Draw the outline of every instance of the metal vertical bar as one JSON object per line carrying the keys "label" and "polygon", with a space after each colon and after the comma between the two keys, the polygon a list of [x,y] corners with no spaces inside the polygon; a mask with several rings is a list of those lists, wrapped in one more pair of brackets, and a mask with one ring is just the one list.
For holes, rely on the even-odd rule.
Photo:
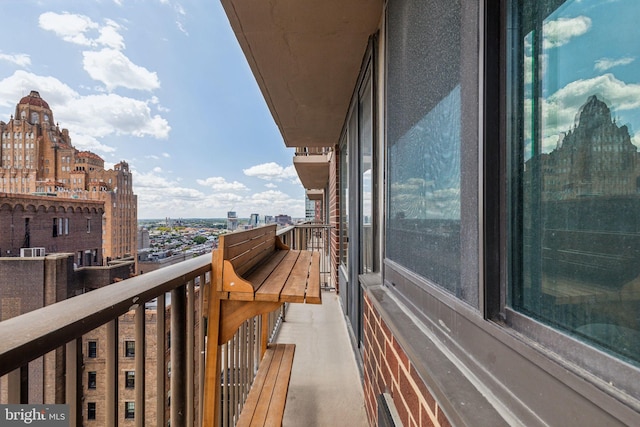
{"label": "metal vertical bar", "polygon": [[21,367],[12,371],[6,375],[7,380],[8,396],[7,395],[8,400],[7,403],[12,404],[20,404],[21,388]]}
{"label": "metal vertical bar", "polygon": [[118,425],[118,410],[117,406],[118,398],[118,391],[117,387],[118,381],[117,376],[118,354],[118,320],[117,318],[106,324],[106,366],[106,378],[105,415],[106,425],[114,427]]}
{"label": "metal vertical bar", "polygon": [[222,409],[221,413],[222,417],[222,426],[229,426],[229,365],[228,361],[229,349],[229,343],[227,343],[222,346],[222,362],[221,366],[223,375],[222,376],[222,394],[221,392]]}
{"label": "metal vertical bar", "polygon": [[197,425],[201,427],[203,420],[204,395],[205,363],[205,335],[204,302],[204,294],[206,275],[201,275],[200,277],[198,297],[199,316],[198,341],[198,380],[199,378],[198,387],[198,418]]}
{"label": "metal vertical bar", "polygon": [[81,352],[82,344],[82,337],[66,343],[65,366],[66,370],[65,387],[65,401],[69,408],[69,426],[82,426],[82,410],[81,403],[82,387],[81,372],[82,356]]}
{"label": "metal vertical bar", "polygon": [[157,297],[156,314],[156,377],[157,399],[156,406],[157,418],[156,427],[166,427],[165,407],[166,371],[165,363],[166,365],[165,353],[166,355],[165,338],[165,294],[163,293]]}
{"label": "metal vertical bar", "polygon": [[135,423],[137,427],[144,427],[146,423],[145,408],[145,378],[146,380],[145,367],[146,349],[145,330],[146,312],[144,302],[135,309],[134,324],[135,331],[134,335],[135,341],[135,369],[134,373],[135,401],[134,407],[135,409]]}
{"label": "metal vertical bar", "polygon": [[187,282],[187,297],[186,320],[186,401],[186,427],[193,427],[194,423],[194,362],[195,316],[194,312],[195,308],[194,281]]}
{"label": "metal vertical bar", "polygon": [[171,350],[170,354],[171,360],[172,372],[170,380],[171,387],[171,406],[170,410],[171,422],[171,427],[185,427],[185,419],[186,359],[185,347],[186,341],[186,287],[183,285],[171,291]]}

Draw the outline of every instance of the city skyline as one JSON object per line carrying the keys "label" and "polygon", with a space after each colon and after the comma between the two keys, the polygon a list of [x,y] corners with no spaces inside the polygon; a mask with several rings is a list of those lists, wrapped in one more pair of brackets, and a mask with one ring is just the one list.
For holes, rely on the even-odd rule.
{"label": "city skyline", "polygon": [[291,162],[294,150],[286,148],[218,2],[203,3],[162,0],[130,3],[119,0],[80,2],[5,1],[0,7],[6,16],[17,16],[0,29],[5,42],[0,49],[0,120],[8,123],[20,98],[34,89],[48,102],[60,127],[69,129],[73,145],[79,149],[92,151],[105,159],[105,168],[125,160],[132,169],[134,191],[138,196],[139,218],[188,217],[225,217],[227,211],[234,210],[244,218],[255,212],[270,215],[285,213],[294,217],[304,217],[304,193]]}

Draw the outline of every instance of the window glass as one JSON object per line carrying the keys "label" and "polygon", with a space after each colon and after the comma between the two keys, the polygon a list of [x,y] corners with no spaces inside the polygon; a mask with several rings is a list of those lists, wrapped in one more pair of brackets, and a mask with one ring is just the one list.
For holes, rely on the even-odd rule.
{"label": "window glass", "polygon": [[360,252],[361,259],[362,273],[374,272],[374,239],[372,225],[372,221],[373,211],[372,207],[373,191],[372,185],[373,159],[373,108],[371,76],[369,75],[359,99],[359,106],[358,110],[359,118],[358,123],[359,127],[360,165],[360,237],[362,244]]}
{"label": "window glass", "polygon": [[465,293],[461,285],[460,229],[461,219],[461,151],[461,134],[460,31],[461,13],[459,1],[441,0],[415,1],[417,0],[389,1],[388,14],[387,88],[388,202],[387,210],[386,257],[473,304],[477,305],[477,290]]}
{"label": "window glass", "polygon": [[128,357],[134,357],[135,355],[135,341],[127,340],[125,342],[125,356]]}
{"label": "window glass", "polygon": [[89,371],[88,374],[88,388],[91,389],[96,389],[97,383],[97,375],[96,371]]}
{"label": "window glass", "polygon": [[97,356],[97,341],[88,341],[87,346],[88,344],[88,357],[91,358],[96,358]]}
{"label": "window glass", "polygon": [[94,402],[88,402],[87,405],[87,419],[91,420],[95,420],[96,418],[96,403]]}
{"label": "window glass", "polygon": [[513,308],[635,364],[640,364],[640,217],[640,157],[638,152],[640,121],[640,59],[638,55],[640,4],[635,0],[602,1],[598,0],[519,0],[512,2],[513,31],[509,39],[513,41],[511,63],[509,136],[510,150],[511,304]]}

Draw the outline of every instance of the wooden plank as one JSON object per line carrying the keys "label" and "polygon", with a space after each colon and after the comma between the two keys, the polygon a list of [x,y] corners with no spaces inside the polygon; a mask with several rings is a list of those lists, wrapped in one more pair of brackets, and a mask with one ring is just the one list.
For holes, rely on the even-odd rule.
{"label": "wooden plank", "polygon": [[293,268],[289,277],[280,295],[281,301],[292,302],[304,302],[307,283],[312,257],[310,251],[299,251],[300,254],[298,260]]}
{"label": "wooden plank", "polygon": [[277,226],[276,224],[271,224],[273,225],[269,225],[248,230],[239,231],[222,235],[219,237],[220,245],[225,245],[228,247],[235,245],[243,241],[252,239],[263,235],[270,234],[275,235]]}
{"label": "wooden plank", "polygon": [[322,302],[321,298],[320,275],[320,256],[319,252],[313,252],[311,262],[308,281],[305,298],[305,303],[316,304],[321,304]]}
{"label": "wooden plank", "polygon": [[268,411],[266,419],[265,426],[280,427],[283,419],[292,368],[295,349],[295,344],[280,344],[283,348],[283,357],[279,369],[277,380]]}
{"label": "wooden plank", "polygon": [[280,301],[281,292],[290,276],[292,270],[297,262],[300,251],[289,250],[283,260],[279,263],[277,268],[273,271],[269,277],[256,292],[255,297],[258,301]]}
{"label": "wooden plank", "polygon": [[274,239],[260,242],[255,242],[255,246],[234,258],[229,260],[234,266],[237,272],[242,275],[263,261],[267,257],[272,255],[275,250],[275,237]]}
{"label": "wooden plank", "polygon": [[227,245],[227,255],[228,259],[232,260],[247,252],[252,251],[261,251],[263,246],[266,246],[270,248],[273,248],[275,244],[275,234],[270,236],[266,235],[261,236],[251,239],[245,240],[237,244],[233,245]]}
{"label": "wooden plank", "polygon": [[284,259],[288,252],[283,250],[278,250],[262,265],[254,271],[245,276],[247,281],[251,282],[256,290],[259,290],[260,288],[278,266],[283,259]]}
{"label": "wooden plank", "polygon": [[286,393],[288,390],[289,381],[293,358],[288,361],[285,355],[290,356],[290,345],[276,344],[274,350],[274,355],[270,365],[256,409],[250,425],[253,427],[274,426],[281,426],[286,401]]}
{"label": "wooden plank", "polygon": [[[267,377],[268,372],[274,357],[276,351],[270,351],[268,350],[260,363],[260,366],[243,407],[237,423],[235,427],[242,427],[251,425],[252,420],[255,413],[258,402]],[[218,425],[213,423],[205,425]]]}

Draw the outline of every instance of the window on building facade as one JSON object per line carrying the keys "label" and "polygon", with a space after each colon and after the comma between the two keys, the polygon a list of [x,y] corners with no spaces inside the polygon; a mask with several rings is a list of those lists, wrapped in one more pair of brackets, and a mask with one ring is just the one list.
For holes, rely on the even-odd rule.
{"label": "window on building facade", "polygon": [[125,374],[125,387],[128,388],[134,388],[135,386],[135,371],[126,371]]}
{"label": "window on building facade", "polygon": [[134,357],[135,355],[135,341],[130,340],[126,340],[125,343],[125,356],[128,357]]}
{"label": "window on building facade", "polygon": [[87,387],[90,389],[96,389],[97,385],[97,375],[96,371],[89,371],[88,374],[88,383]]}
{"label": "window on building facade", "polygon": [[87,342],[88,349],[87,356],[90,358],[96,358],[97,356],[97,341],[94,341],[92,340]]}
{"label": "window on building facade", "polygon": [[87,419],[90,420],[95,420],[96,418],[96,403],[94,402],[88,402],[87,405]]}
{"label": "window on building facade", "polygon": [[640,217],[636,214],[640,209],[639,187],[640,159],[636,130],[640,128],[640,63],[635,55],[640,29],[637,24],[640,4],[633,0],[606,2],[595,0],[514,0],[509,3],[514,24],[508,38],[513,41],[511,62],[509,127],[510,283],[509,303],[513,309],[632,364],[640,365]]}
{"label": "window on building facade", "polygon": [[[471,191],[461,185],[464,173],[472,174],[472,170],[462,171],[461,166],[463,157],[474,151],[471,144],[465,154],[461,148],[463,128],[472,125],[476,117],[463,115],[463,105],[477,103],[472,85],[463,91],[461,60],[467,56],[472,63],[473,57],[462,53],[462,11],[459,0],[398,0],[388,4],[387,59],[387,155],[386,258],[391,261],[474,306],[478,306],[478,284],[469,279],[463,280],[463,268],[472,268],[463,262],[462,249],[476,251],[473,244],[462,245],[464,233],[472,233],[477,225],[477,209],[471,197],[461,198],[462,191]],[[463,218],[470,218],[462,227]]]}
{"label": "window on building facade", "polygon": [[134,419],[135,417],[135,402],[129,401],[125,403],[125,419]]}

